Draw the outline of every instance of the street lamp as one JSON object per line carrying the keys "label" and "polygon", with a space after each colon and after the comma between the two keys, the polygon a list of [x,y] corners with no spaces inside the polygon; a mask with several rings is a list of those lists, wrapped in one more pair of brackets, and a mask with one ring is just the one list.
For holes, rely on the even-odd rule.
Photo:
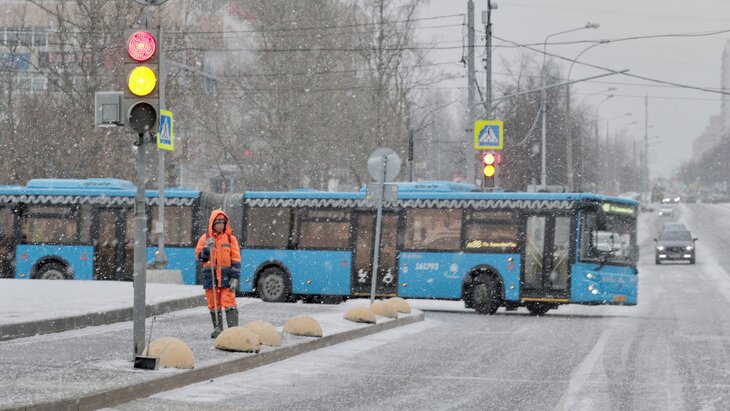
{"label": "street lamp", "polygon": [[621,115],[618,115],[610,118],[606,120],[606,143],[608,146],[609,142],[609,126],[611,121],[622,118],[632,116],[632,113],[628,112]]}
{"label": "street lamp", "polygon": [[[610,40],[604,39],[587,47],[578,54],[573,60],[569,68],[566,81],[566,100],[565,121],[566,143],[567,181],[568,189],[571,193],[574,189],[572,147],[572,134],[571,123],[570,100],[570,78],[574,65],[582,55],[590,49],[610,42]],[[583,142],[581,137],[581,152]],[[583,160],[581,159],[581,165]]]}
{"label": "street lamp", "polygon": [[627,117],[632,116],[632,113],[626,113],[619,115],[606,119],[606,141],[605,145],[606,148],[605,153],[607,157],[603,169],[605,173],[603,174],[609,176],[609,185],[605,188],[608,190],[614,189],[610,185],[610,181],[612,181],[614,173],[610,169],[611,164],[609,160],[610,156],[611,148],[609,131],[610,127],[610,123],[614,120]]}
{"label": "street lamp", "polygon": [[600,94],[607,92],[616,91],[617,89],[618,88],[612,86],[608,88],[607,89],[592,93],[586,95],[588,96],[585,97],[588,97]]}
{"label": "street lamp", "polygon": [[546,123],[547,119],[546,114],[547,99],[546,84],[546,49],[548,40],[552,37],[555,36],[585,29],[595,29],[599,27],[599,24],[589,22],[583,26],[576,28],[550,34],[544,39],[543,46],[543,60],[541,74],[541,84],[542,100],[541,109],[542,121],[541,144],[541,186],[545,186],[547,182],[546,157]]}

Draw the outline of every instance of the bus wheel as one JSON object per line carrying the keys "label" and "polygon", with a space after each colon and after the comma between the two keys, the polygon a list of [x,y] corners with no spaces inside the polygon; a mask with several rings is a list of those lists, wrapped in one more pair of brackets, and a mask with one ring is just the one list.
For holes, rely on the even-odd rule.
{"label": "bus wheel", "polygon": [[500,305],[498,286],[496,280],[492,277],[482,277],[477,283],[472,286],[471,300],[476,311],[481,314],[495,314]]}
{"label": "bus wheel", "polygon": [[552,305],[539,302],[533,302],[529,303],[525,303],[526,307],[531,314],[536,316],[543,315],[549,311],[552,307]]}
{"label": "bus wheel", "polygon": [[276,267],[271,267],[264,270],[259,277],[257,284],[257,290],[260,297],[263,301],[270,302],[286,302],[289,297],[288,283],[287,281],[286,274]]}
{"label": "bus wheel", "polygon": [[61,264],[55,263],[47,263],[40,267],[37,273],[36,278],[46,280],[63,280],[68,279],[65,268]]}

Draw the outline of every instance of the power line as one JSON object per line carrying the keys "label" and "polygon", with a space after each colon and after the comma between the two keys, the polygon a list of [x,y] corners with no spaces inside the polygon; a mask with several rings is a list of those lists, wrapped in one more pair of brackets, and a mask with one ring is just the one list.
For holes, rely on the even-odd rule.
{"label": "power line", "polygon": [[[626,72],[620,73],[621,75],[640,79],[651,82],[662,84],[670,85],[675,87],[726,95],[730,95],[730,92],[689,85],[663,80]],[[532,51],[572,63],[576,63],[585,66],[613,73],[618,73],[616,70],[605,67],[582,62],[555,54],[536,49],[532,47],[494,36],[494,37],[504,41]]]}

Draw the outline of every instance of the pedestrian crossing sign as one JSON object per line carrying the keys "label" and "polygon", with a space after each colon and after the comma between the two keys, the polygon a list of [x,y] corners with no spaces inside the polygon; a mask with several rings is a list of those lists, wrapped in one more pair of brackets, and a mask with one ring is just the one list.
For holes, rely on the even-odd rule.
{"label": "pedestrian crossing sign", "polygon": [[503,133],[503,121],[495,120],[476,120],[474,124],[474,148],[478,150],[499,150],[503,149],[504,138]]}
{"label": "pedestrian crossing sign", "polygon": [[170,110],[160,110],[159,132],[157,134],[157,145],[158,149],[170,151],[174,151],[173,113]]}

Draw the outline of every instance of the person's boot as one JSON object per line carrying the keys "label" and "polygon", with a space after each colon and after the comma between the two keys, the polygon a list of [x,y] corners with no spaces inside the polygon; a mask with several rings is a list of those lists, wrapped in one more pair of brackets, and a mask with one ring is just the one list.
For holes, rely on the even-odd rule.
{"label": "person's boot", "polygon": [[236,307],[226,308],[226,320],[228,328],[238,326],[239,322],[238,315],[238,311]]}
{"label": "person's boot", "polygon": [[220,311],[216,312],[215,310],[211,310],[210,312],[212,321],[214,326],[214,330],[211,334],[211,338],[217,338],[218,336],[222,331],[223,330],[222,325],[222,312]]}

